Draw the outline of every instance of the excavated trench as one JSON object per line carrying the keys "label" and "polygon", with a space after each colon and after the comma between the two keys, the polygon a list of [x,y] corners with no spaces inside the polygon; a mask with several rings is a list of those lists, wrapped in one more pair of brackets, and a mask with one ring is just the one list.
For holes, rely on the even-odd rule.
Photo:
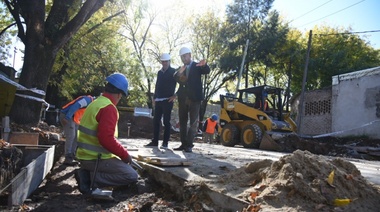
{"label": "excavated trench", "polygon": [[141,173],[142,176],[150,178],[162,188],[171,193],[170,197],[174,201],[183,202],[187,207],[199,209],[207,211],[207,210],[211,209],[215,211],[240,211],[245,208],[249,205],[249,203],[221,193],[217,191],[212,190],[204,181],[189,181],[184,178],[162,168],[148,164],[143,162],[139,162],[144,169],[143,173]]}

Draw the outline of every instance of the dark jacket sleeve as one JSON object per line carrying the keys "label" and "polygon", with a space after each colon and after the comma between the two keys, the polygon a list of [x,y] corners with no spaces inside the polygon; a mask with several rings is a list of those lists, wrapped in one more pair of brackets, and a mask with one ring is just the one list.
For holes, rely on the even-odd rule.
{"label": "dark jacket sleeve", "polygon": [[189,75],[188,75],[186,83],[179,83],[180,85],[177,94],[180,102],[183,97],[188,97],[190,100],[195,101],[201,101],[205,98],[204,97],[202,82],[202,75],[204,75],[210,73],[210,67],[207,65],[201,66],[197,66],[198,63],[194,62],[191,65]]}

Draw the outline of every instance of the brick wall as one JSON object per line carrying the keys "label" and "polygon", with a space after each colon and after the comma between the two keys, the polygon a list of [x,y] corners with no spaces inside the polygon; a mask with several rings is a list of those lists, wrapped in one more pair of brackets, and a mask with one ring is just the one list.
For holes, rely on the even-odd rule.
{"label": "brick wall", "polygon": [[301,123],[302,125],[300,134],[316,135],[321,134],[330,133],[331,131],[332,119],[331,110],[332,106],[331,103],[332,92],[330,87],[322,90],[309,91],[305,93],[305,106],[303,119]]}

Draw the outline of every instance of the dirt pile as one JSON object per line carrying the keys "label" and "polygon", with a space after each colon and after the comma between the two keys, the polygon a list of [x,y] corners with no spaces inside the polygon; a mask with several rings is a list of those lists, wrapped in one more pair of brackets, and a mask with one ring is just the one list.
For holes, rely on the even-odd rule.
{"label": "dirt pile", "polygon": [[[380,206],[380,193],[379,189],[365,179],[357,168],[351,163],[340,158],[330,159],[324,156],[315,155],[307,151],[303,151],[297,150],[292,154],[282,157],[278,161],[264,160],[250,163],[243,167],[221,176],[218,182],[210,186],[219,191],[249,202],[252,204],[252,208],[261,208],[261,211],[311,211],[315,210],[322,211],[377,211]],[[336,206],[333,202],[337,199],[349,199],[353,201],[345,206]],[[333,170],[334,174],[332,185],[326,180]]]}

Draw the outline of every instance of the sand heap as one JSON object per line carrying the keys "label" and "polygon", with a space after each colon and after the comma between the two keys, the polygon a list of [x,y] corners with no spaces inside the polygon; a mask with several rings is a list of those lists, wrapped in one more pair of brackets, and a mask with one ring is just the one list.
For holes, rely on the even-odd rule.
{"label": "sand heap", "polygon": [[[221,192],[249,202],[259,207],[263,211],[329,211],[333,210],[338,211],[379,211],[380,205],[380,193],[378,187],[367,181],[353,164],[340,158],[330,159],[324,156],[315,155],[307,151],[303,151],[297,150],[292,154],[284,156],[277,161],[265,160],[250,163],[243,167],[221,176],[218,182],[210,186]],[[336,199],[349,199],[353,201],[345,205],[336,206]],[[327,180],[330,175],[330,184]]]}

